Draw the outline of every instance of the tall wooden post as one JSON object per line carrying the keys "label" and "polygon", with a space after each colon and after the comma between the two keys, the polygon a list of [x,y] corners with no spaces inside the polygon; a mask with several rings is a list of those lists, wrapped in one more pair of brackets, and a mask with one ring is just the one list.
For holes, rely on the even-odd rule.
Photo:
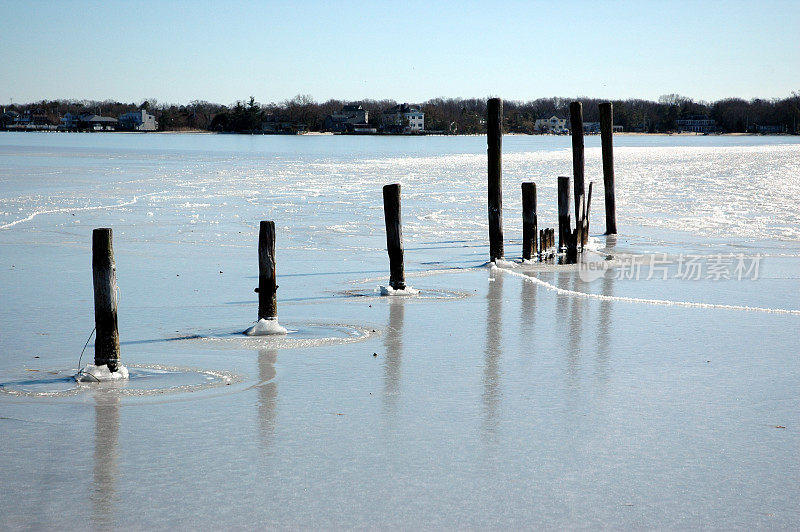
{"label": "tall wooden post", "polygon": [[93,230],[92,241],[92,259],[96,335],[95,348],[95,366],[107,365],[110,372],[117,371],[120,360],[120,349],[117,312],[117,288],[112,239],[112,228],[99,228]]}
{"label": "tall wooden post", "polygon": [[574,208],[576,228],[579,232],[579,235],[583,235],[585,223],[583,217],[578,213],[585,211],[579,204],[585,196],[585,181],[584,174],[585,170],[584,147],[583,124],[582,103],[577,101],[570,104],[571,135],[572,141],[573,163],[573,179],[575,210]]}
{"label": "tall wooden post", "polygon": [[259,283],[258,290],[259,296],[258,319],[277,319],[276,274],[275,247],[275,226],[274,221],[261,221],[260,226],[258,247],[259,265]]}
{"label": "tall wooden post", "polygon": [[536,196],[536,185],[532,182],[525,182],[521,184],[522,192],[522,211],[523,221],[522,252],[522,258],[529,261],[533,255],[537,253],[537,244],[538,226]]}
{"label": "tall wooden post", "polygon": [[490,254],[490,261],[495,261],[504,257],[503,233],[502,224],[502,132],[503,106],[501,98],[493,98],[488,100],[487,111],[488,175],[488,207]]}
{"label": "tall wooden post", "polygon": [[570,178],[567,176],[558,176],[558,183],[558,252],[566,245],[571,231],[569,215],[569,205],[570,197],[569,184]]}
{"label": "tall wooden post", "polygon": [[614,180],[613,145],[613,107],[611,102],[599,104],[603,172],[605,196],[606,226],[606,234],[617,234],[616,214]]}
{"label": "tall wooden post", "polygon": [[402,290],[406,288],[404,274],[404,256],[401,219],[401,184],[391,184],[383,186],[383,195],[387,245],[387,249],[390,261],[390,278],[389,285],[396,290]]}

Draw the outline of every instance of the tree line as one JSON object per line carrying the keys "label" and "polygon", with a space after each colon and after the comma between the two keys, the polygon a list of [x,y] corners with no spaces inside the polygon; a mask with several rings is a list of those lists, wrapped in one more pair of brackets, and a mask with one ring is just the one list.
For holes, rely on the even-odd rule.
{"label": "tree line", "polygon": [[[196,130],[221,132],[306,131],[322,131],[326,116],[339,112],[344,105],[358,104],[368,111],[370,124],[380,129],[382,112],[398,104],[394,99],[352,101],[332,99],[320,103],[307,95],[299,95],[283,102],[261,104],[252,97],[227,106],[196,99],[185,105],[167,104],[148,99],[139,103],[123,103],[110,100],[102,101],[50,100],[5,106],[4,111],[29,112],[54,125],[58,125],[61,117],[68,112],[74,114],[89,113],[115,117],[128,112],[144,109],[156,116],[161,130]],[[640,99],[613,100],[615,124],[627,131],[665,133],[677,130],[677,120],[701,116],[715,120],[718,131],[731,133],[758,131],[757,126],[775,126],[780,132],[800,133],[800,90],[783,99],[752,99],[728,98],[713,102],[698,101],[676,94],[662,96],[656,101]],[[425,130],[445,133],[485,134],[486,99],[434,98],[418,105],[425,114]],[[527,101],[504,101],[504,129],[513,133],[534,133],[535,119],[555,117],[569,118],[569,104],[574,98],[551,97]],[[598,105],[606,100],[591,98],[576,98],[583,103],[584,122],[599,122]]]}

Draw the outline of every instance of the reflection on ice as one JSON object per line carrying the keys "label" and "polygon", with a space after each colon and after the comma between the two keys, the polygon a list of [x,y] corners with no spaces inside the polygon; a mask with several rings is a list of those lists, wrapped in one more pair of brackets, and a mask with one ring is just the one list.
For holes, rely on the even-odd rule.
{"label": "reflection on ice", "polygon": [[275,423],[277,412],[277,383],[274,379],[276,375],[275,364],[277,360],[278,351],[273,349],[258,349],[258,376],[259,380],[258,389],[258,400],[259,402],[258,411],[261,439],[264,450],[269,450],[271,447],[275,429]]}
{"label": "reflection on ice", "polygon": [[602,280],[601,294],[605,296],[609,296],[609,299],[605,299],[600,302],[598,309],[597,340],[596,365],[596,374],[599,380],[606,382],[609,375],[611,350],[610,346],[611,338],[611,328],[613,321],[612,310],[613,312],[613,304],[610,297],[614,295],[614,276],[605,276]]}
{"label": "reflection on ice", "polygon": [[383,387],[384,403],[384,414],[387,422],[392,423],[396,416],[400,392],[401,366],[402,367],[405,306],[405,298],[392,298],[389,303],[389,322],[384,334],[384,345],[386,352],[384,359],[384,383]]}
{"label": "reflection on ice", "polygon": [[484,416],[483,421],[484,432],[487,436],[496,430],[498,422],[498,409],[502,394],[500,378],[500,359],[503,352],[502,325],[503,285],[503,275],[492,269],[493,280],[489,285],[487,296],[486,329],[486,343],[484,352],[483,387],[482,399]]}
{"label": "reflection on ice", "polygon": [[117,466],[120,423],[120,413],[119,396],[112,393],[97,392],[95,396],[95,440],[93,468],[93,489],[91,493],[93,524],[95,528],[102,530],[109,530],[114,528],[115,506],[117,502],[116,486],[118,470]]}

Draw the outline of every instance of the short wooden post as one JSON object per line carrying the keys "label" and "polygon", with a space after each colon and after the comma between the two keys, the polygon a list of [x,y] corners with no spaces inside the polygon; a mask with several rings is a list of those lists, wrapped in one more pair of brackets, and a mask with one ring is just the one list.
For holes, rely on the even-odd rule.
{"label": "short wooden post", "polygon": [[605,234],[617,234],[614,175],[613,150],[613,108],[612,103],[608,102],[599,104],[601,137],[603,176],[604,180],[606,222],[606,230]]}
{"label": "short wooden post", "polygon": [[542,228],[539,232],[539,251],[540,255],[544,253],[546,249],[547,245],[547,230]]}
{"label": "short wooden post", "polygon": [[569,182],[570,178],[567,176],[558,176],[558,227],[559,231],[558,240],[558,251],[562,250],[566,243],[571,230],[569,216],[569,203],[570,199]]}
{"label": "short wooden post", "polygon": [[390,261],[390,278],[389,285],[396,290],[402,290],[406,288],[404,274],[404,256],[401,219],[401,184],[391,184],[383,186],[383,195],[387,245],[387,249]]}
{"label": "short wooden post", "polygon": [[488,100],[487,110],[488,176],[488,210],[490,253],[490,261],[495,261],[504,257],[502,218],[502,134],[503,104],[501,98],[493,98]]}
{"label": "short wooden post", "polygon": [[112,228],[99,228],[93,230],[92,241],[92,259],[96,334],[95,347],[95,366],[106,365],[111,372],[117,371],[120,361],[120,349],[117,312],[117,289],[115,265],[113,253]]}
{"label": "short wooden post", "polygon": [[576,229],[568,233],[566,238],[565,263],[568,264],[575,264],[577,261],[578,244],[580,236],[580,231],[576,226]]}
{"label": "short wooden post", "polygon": [[261,221],[260,226],[258,247],[259,265],[259,281],[258,292],[259,296],[258,319],[277,319],[276,274],[275,247],[275,221]]}
{"label": "short wooden post", "polygon": [[525,182],[521,184],[522,192],[522,208],[523,226],[522,249],[522,258],[526,260],[530,260],[537,250],[537,242],[538,226],[536,196],[536,185],[532,182]]}
{"label": "short wooden post", "polygon": [[579,204],[585,196],[585,180],[584,175],[585,169],[583,124],[582,103],[577,101],[570,104],[571,135],[572,141],[573,163],[573,179],[576,225],[580,235],[584,234],[584,219],[578,212],[582,210]]}

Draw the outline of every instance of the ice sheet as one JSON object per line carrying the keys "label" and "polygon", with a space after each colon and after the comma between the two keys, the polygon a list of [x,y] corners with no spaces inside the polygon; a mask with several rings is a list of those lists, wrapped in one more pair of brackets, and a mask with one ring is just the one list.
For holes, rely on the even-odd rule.
{"label": "ice sheet", "polygon": [[[569,137],[514,137],[503,139],[505,258],[517,267],[487,271],[485,137],[398,138],[330,136],[0,134],[0,410],[0,517],[8,529],[342,528],[433,529],[639,529],[798,529],[800,420],[797,295],[800,291],[800,215],[785,204],[800,192],[800,144],[796,138],[618,137],[615,144],[619,236],[604,237],[599,138],[586,137],[587,177],[596,181],[591,216],[592,258],[617,272],[627,263],[642,267],[640,278],[606,275],[586,282],[578,265],[521,262],[520,181],[537,181],[539,227],[555,227],[556,176],[572,173]],[[64,384],[66,368],[75,368],[93,322],[90,241],[93,227],[113,227],[118,284],[121,355],[132,376],[126,383],[88,383],[75,393],[41,394]],[[280,323],[304,334],[246,338],[240,330],[257,315],[258,221],[275,220]],[[648,279],[651,253],[709,258],[725,252],[764,256],[757,281],[697,279]],[[380,187],[389,182],[402,182],[406,279],[423,291],[418,297],[380,297],[373,289],[389,277]]]}

